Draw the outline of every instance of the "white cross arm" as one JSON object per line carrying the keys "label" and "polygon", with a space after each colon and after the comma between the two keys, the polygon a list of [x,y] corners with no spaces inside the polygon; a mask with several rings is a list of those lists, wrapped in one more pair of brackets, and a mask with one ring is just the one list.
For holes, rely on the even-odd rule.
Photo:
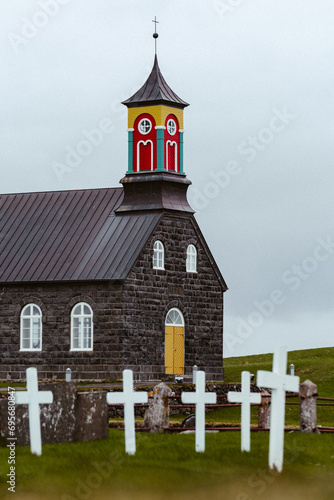
{"label": "white cross arm", "polygon": [[124,393],[122,392],[116,392],[110,393],[110,391],[107,395],[107,403],[110,404],[124,404]]}
{"label": "white cross arm", "polygon": [[138,404],[142,403],[143,404],[148,402],[148,396],[146,392],[133,392],[129,394],[131,395],[124,394],[124,392],[112,392],[114,393],[109,392],[107,395],[107,403],[110,404],[123,404],[127,402],[138,403]]}
{"label": "white cross arm", "polygon": [[135,403],[142,404],[144,404],[148,402],[148,394],[145,392],[134,392],[135,398]]}
{"label": "white cross arm", "polygon": [[[181,399],[182,403],[187,404],[196,404],[200,401],[196,392],[183,392],[181,395]],[[216,404],[217,398],[217,397],[216,393],[204,393],[203,396],[203,402],[206,404]]]}
{"label": "white cross arm", "polygon": [[[245,395],[241,392],[228,392],[227,397],[228,401],[234,403],[241,403],[245,401]],[[259,393],[249,393],[248,395],[247,393],[247,398],[249,401],[249,403],[258,404],[262,403],[261,402],[261,394]]]}
{"label": "white cross arm", "polygon": [[29,394],[27,391],[21,392],[16,391],[15,394],[15,403],[18,404],[29,404],[30,401]]}
{"label": "white cross arm", "polygon": [[283,389],[286,391],[295,392],[299,392],[299,385],[300,379],[298,376],[282,375],[273,372],[263,371],[261,370],[257,372],[257,385],[260,387],[264,387],[274,389]]}
{"label": "white cross arm", "polygon": [[[53,402],[53,395],[52,391],[41,391],[36,394],[36,399],[38,404],[52,404]],[[16,391],[15,396],[15,403],[18,404],[27,404],[31,403],[33,399],[32,396],[29,391],[20,392]]]}

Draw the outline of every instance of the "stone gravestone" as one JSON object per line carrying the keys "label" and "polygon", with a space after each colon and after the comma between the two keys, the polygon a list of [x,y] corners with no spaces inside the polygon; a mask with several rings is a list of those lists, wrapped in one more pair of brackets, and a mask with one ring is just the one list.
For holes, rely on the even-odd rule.
{"label": "stone gravestone", "polygon": [[103,391],[99,391],[81,392],[77,394],[76,405],[76,426],[74,434],[74,441],[87,441],[99,439],[102,437],[108,437],[109,432],[108,411],[108,407],[106,403],[106,398],[107,390]]}
{"label": "stone gravestone", "polygon": [[300,384],[300,390],[299,394],[300,398],[300,428],[301,432],[308,433],[319,432],[317,425],[317,386],[309,380],[307,380]]}
{"label": "stone gravestone", "polygon": [[[106,391],[77,392],[76,382],[56,382],[52,383],[38,384],[39,392],[49,391],[53,392],[53,404],[40,404],[41,437],[43,444],[48,444],[78,441],[86,441],[107,438],[109,433],[108,418],[108,408],[106,400]],[[16,420],[15,433],[17,446],[29,446],[29,413],[27,404],[18,404],[15,413]],[[3,425],[8,419],[8,400],[4,397],[0,402],[0,440],[9,438],[8,425]],[[22,391],[16,390],[17,396]]]}
{"label": "stone gravestone", "polygon": [[270,424],[271,402],[271,396],[269,392],[265,390],[264,389],[261,393],[261,403],[258,408],[258,427],[261,428],[268,429],[270,428]]}
{"label": "stone gravestone", "polygon": [[149,407],[146,409],[144,417],[144,428],[150,428],[150,432],[158,433],[163,432],[164,429],[168,429],[169,425],[169,410],[168,397],[174,395],[173,391],[168,387],[165,383],[161,382],[153,388],[153,398],[149,398]]}

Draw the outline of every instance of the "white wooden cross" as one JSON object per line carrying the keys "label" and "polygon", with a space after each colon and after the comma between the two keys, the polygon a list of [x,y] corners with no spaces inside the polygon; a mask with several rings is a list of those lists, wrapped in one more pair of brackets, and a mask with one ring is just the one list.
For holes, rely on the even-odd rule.
{"label": "white wooden cross", "polygon": [[148,396],[146,392],[133,392],[133,371],[128,369],[123,371],[123,392],[109,392],[107,395],[107,404],[124,404],[125,441],[125,445],[126,453],[134,455],[136,451],[135,429],[134,410],[134,404],[139,403],[148,403]]}
{"label": "white wooden cross", "polygon": [[51,404],[53,401],[53,393],[50,391],[38,391],[38,383],[37,368],[31,367],[26,370],[27,386],[27,391],[21,392],[16,391],[15,396],[15,403],[28,405],[29,419],[30,445],[32,454],[41,455],[42,453],[41,429],[40,420],[40,404]]}
{"label": "white wooden cross", "polygon": [[271,405],[270,426],[269,453],[269,467],[272,469],[276,468],[278,472],[282,471],[283,464],[284,444],[285,407],[285,395],[286,391],[299,392],[299,376],[291,376],[286,374],[287,368],[287,351],[286,347],[280,347],[275,350],[273,361],[273,372],[261,371],[257,371],[257,385],[260,387],[270,388],[272,391]]}
{"label": "white wooden cross", "polygon": [[205,404],[215,404],[217,399],[216,393],[205,393],[205,371],[198,371],[196,377],[196,392],[187,392],[189,393],[182,392],[181,397],[182,403],[187,404],[195,404],[196,406],[195,418],[196,438],[196,452],[205,452]]}
{"label": "white wooden cross", "polygon": [[242,381],[241,392],[228,392],[227,398],[229,402],[241,403],[241,450],[249,452],[250,450],[250,409],[251,403],[260,404],[261,402],[261,394],[257,393],[250,393],[250,372],[246,371],[242,371]]}

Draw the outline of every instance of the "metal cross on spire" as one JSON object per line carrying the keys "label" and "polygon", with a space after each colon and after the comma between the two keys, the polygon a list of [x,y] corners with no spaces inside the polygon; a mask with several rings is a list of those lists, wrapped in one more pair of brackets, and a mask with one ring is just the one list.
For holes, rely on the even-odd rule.
{"label": "metal cross on spire", "polygon": [[159,35],[158,36],[157,29],[157,24],[159,24],[159,23],[156,19],[156,15],[154,20],[151,21],[155,23],[155,34],[154,32],[153,37],[155,40],[155,53],[157,56],[157,39]]}

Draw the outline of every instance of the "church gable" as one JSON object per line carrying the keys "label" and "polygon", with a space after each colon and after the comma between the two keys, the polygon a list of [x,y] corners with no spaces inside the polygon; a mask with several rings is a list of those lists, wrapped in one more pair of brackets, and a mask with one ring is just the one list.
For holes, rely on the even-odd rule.
{"label": "church gable", "polygon": [[[140,263],[146,273],[154,274],[153,262],[154,244],[155,241],[161,241],[164,247],[164,266],[165,275],[170,277],[174,276],[183,279],[199,279],[208,274],[213,278],[224,293],[228,289],[224,280],[194,217],[192,216],[186,217],[180,214],[164,213],[160,219],[137,260],[128,278],[132,279],[132,273],[136,273],[136,266]],[[189,245],[195,246],[196,252],[197,268],[195,272],[187,272],[187,250]],[[159,273],[163,277],[164,273]]]}
{"label": "church gable", "polygon": [[[222,374],[223,295],[226,285],[221,276],[217,274],[214,261],[209,258],[205,242],[192,216],[187,217],[170,213],[164,213],[142,251],[124,284],[124,316],[126,329],[124,349],[131,365],[136,366],[145,364],[145,360],[151,359],[151,367],[165,367],[167,373],[190,373],[194,364],[207,369],[208,373]],[[166,328],[166,318],[171,310],[182,316],[185,325],[179,327],[184,329],[183,349],[177,367],[168,372],[166,347],[168,343],[165,338]],[[188,246],[196,248],[196,270],[187,271]],[[155,258],[155,252],[161,252],[161,247],[157,243],[162,244],[162,262]]]}

